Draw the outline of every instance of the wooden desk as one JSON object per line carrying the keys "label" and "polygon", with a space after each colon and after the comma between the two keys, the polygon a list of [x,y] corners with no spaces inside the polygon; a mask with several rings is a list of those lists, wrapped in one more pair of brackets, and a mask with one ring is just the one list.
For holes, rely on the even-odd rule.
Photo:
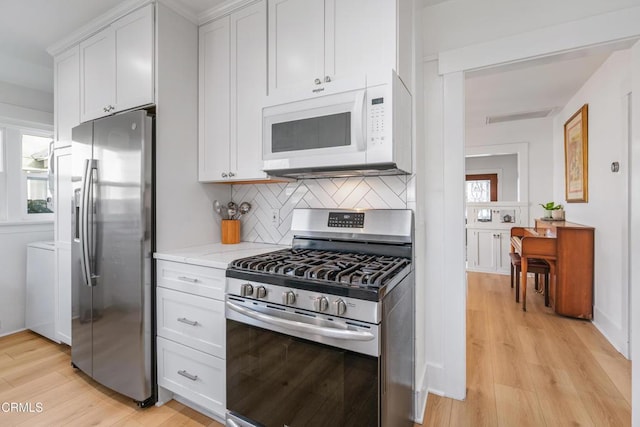
{"label": "wooden desk", "polygon": [[[549,300],[556,313],[566,316],[589,319],[593,319],[593,275],[594,253],[594,228],[563,221],[548,221],[537,219],[535,228],[513,228],[512,233],[512,250],[521,254],[521,283],[526,284],[528,258],[538,258],[546,260],[550,266],[551,282],[549,288]],[[526,285],[523,285],[523,310],[526,310]]]}

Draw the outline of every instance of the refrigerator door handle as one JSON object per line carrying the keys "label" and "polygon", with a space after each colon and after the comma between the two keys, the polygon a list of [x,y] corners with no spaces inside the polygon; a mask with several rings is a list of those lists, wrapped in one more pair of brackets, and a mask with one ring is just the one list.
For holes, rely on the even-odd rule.
{"label": "refrigerator door handle", "polygon": [[92,198],[89,194],[91,190],[91,183],[93,176],[93,172],[94,160],[88,158],[85,162],[82,182],[80,212],[80,240],[82,252],[80,258],[84,281],[87,286],[94,286],[94,277],[91,271],[90,246],[89,237],[89,214],[91,206]]}

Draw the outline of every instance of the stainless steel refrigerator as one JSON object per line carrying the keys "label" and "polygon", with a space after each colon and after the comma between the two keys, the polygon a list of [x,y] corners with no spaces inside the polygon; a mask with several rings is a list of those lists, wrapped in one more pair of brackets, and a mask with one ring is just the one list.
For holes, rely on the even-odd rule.
{"label": "stainless steel refrigerator", "polygon": [[72,338],[72,364],[102,384],[137,401],[141,407],[154,402],[155,387],[154,320],[154,295],[151,262],[154,248],[153,129],[153,118],[142,109],[88,122],[73,128],[72,163],[73,167],[72,266],[73,303]]}

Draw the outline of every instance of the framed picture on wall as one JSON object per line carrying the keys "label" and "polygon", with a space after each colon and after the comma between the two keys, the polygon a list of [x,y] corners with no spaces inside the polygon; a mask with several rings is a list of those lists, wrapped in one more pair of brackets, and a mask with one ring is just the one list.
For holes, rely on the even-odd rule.
{"label": "framed picture on wall", "polygon": [[588,202],[588,104],[584,104],[564,125],[565,176],[565,197],[567,202]]}

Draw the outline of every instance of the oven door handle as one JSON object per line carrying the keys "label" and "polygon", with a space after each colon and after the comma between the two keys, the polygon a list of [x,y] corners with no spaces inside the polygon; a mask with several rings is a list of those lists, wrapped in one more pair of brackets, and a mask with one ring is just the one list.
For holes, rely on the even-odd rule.
{"label": "oven door handle", "polygon": [[249,309],[243,307],[228,301],[226,303],[228,308],[253,319],[259,321],[272,325],[299,332],[308,333],[336,339],[364,341],[370,341],[375,338],[373,334],[369,332],[324,327],[297,321],[293,321],[276,317]]}

